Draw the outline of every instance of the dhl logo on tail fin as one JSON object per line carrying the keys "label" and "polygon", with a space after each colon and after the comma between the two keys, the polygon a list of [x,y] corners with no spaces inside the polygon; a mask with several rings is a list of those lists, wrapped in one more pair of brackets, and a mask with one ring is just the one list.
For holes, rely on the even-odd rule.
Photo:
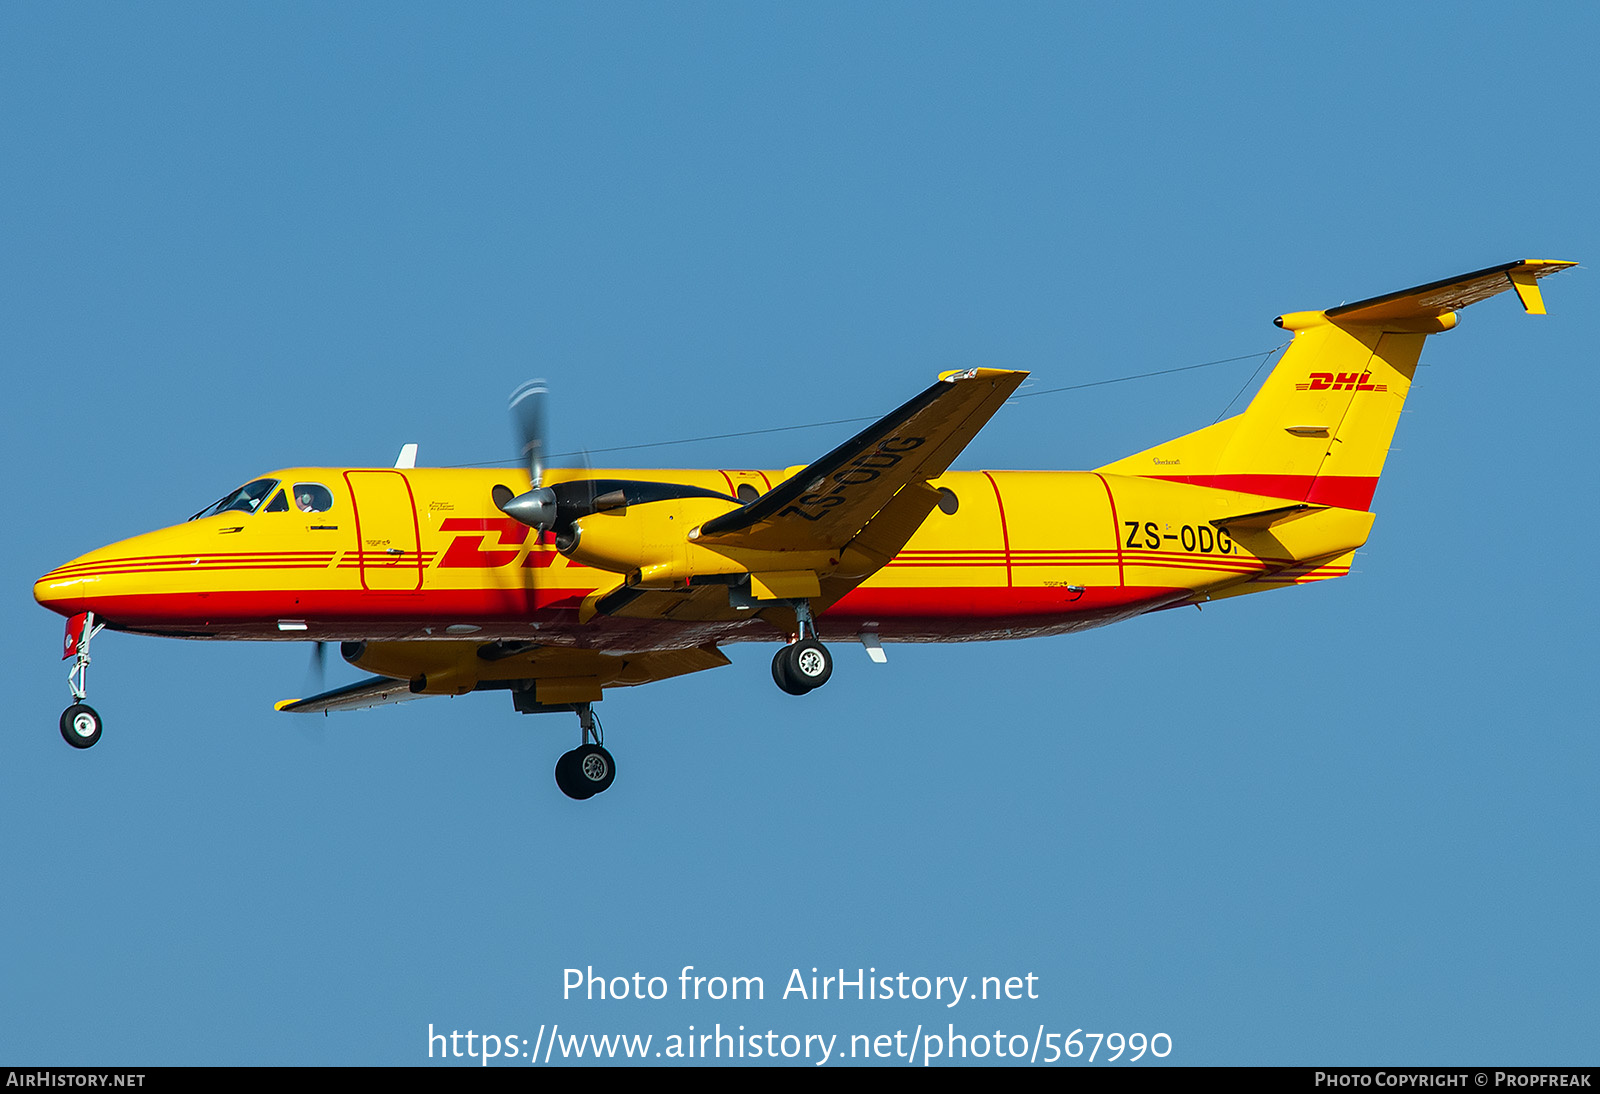
{"label": "dhl logo on tail fin", "polygon": [[1357,376],[1351,373],[1336,374],[1324,372],[1310,373],[1310,380],[1306,383],[1296,384],[1296,391],[1322,390],[1387,391],[1387,385],[1370,382],[1371,372],[1364,372]]}
{"label": "dhl logo on tail fin", "polygon": [[1285,313],[1274,321],[1294,334],[1293,341],[1244,413],[1100,468],[1101,472],[1155,478],[1341,508],[1368,509],[1426,338],[1454,328],[1458,309],[1512,289],[1529,314],[1545,314],[1537,280],[1575,265],[1564,261],[1522,260],[1322,311]]}

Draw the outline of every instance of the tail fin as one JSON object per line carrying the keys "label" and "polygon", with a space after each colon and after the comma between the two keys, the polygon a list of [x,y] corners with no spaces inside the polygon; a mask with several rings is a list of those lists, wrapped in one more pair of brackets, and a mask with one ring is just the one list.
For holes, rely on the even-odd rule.
{"label": "tail fin", "polygon": [[1522,260],[1319,312],[1296,312],[1277,317],[1276,324],[1295,333],[1291,344],[1244,413],[1102,467],[1099,471],[1222,488],[1291,501],[1353,509],[1368,509],[1426,336],[1454,328],[1458,309],[1513,288],[1529,314],[1545,313],[1536,279],[1576,265],[1565,261]]}

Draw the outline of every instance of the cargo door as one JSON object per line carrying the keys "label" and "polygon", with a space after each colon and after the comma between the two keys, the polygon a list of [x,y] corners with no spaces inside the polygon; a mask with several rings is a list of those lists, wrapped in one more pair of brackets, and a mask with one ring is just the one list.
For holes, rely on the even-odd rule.
{"label": "cargo door", "polygon": [[414,502],[408,480],[400,470],[347,470],[344,475],[351,492],[362,589],[376,592],[416,592],[422,588],[423,567]]}

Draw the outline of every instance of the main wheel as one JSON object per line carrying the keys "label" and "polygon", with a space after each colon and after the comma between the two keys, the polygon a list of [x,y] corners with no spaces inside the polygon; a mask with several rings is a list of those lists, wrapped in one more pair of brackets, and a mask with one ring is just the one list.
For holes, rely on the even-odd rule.
{"label": "main wheel", "polygon": [[580,782],[576,769],[576,749],[561,755],[555,767],[555,779],[558,787],[565,795],[575,800],[584,800],[593,795],[593,791]]}
{"label": "main wheel", "polygon": [[59,722],[61,735],[66,742],[76,748],[85,749],[93,746],[102,736],[103,724],[99,715],[93,708],[85,704],[78,703],[68,707],[62,714]]}
{"label": "main wheel", "polygon": [[772,673],[774,681],[780,689],[789,694],[798,696],[807,694],[812,688],[796,679],[791,662],[791,652],[794,646],[786,645],[779,648],[772,661]]}
{"label": "main wheel", "polygon": [[614,759],[608,751],[599,745],[587,744],[561,755],[556,766],[555,775],[558,786],[566,795],[576,800],[584,800],[609,788],[614,780],[616,768]]}
{"label": "main wheel", "polygon": [[577,749],[575,765],[580,783],[590,788],[590,794],[600,794],[611,786],[616,774],[616,765],[613,757],[604,747],[596,744],[586,744]]}
{"label": "main wheel", "polygon": [[803,639],[789,647],[789,669],[794,680],[808,690],[812,690],[825,684],[832,675],[832,658],[824,646],[814,639]]}

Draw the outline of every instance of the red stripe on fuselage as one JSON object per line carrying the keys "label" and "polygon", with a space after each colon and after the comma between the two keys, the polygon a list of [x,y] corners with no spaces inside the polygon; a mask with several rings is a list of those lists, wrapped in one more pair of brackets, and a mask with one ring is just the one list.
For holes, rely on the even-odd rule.
{"label": "red stripe on fuselage", "polygon": [[1321,505],[1361,510],[1369,509],[1378,481],[1377,476],[1334,476],[1238,474],[1187,475],[1183,476],[1155,475],[1145,477],[1177,483],[1229,490]]}
{"label": "red stripe on fuselage", "polygon": [[[91,596],[50,601],[51,609],[69,616],[85,609],[124,629],[177,632],[196,636],[302,639],[326,636],[347,640],[366,638],[442,638],[448,626],[466,624],[482,628],[469,637],[487,639],[540,624],[546,630],[554,627],[576,640],[602,640],[616,624],[658,635],[661,647],[682,643],[685,625],[669,620],[576,623],[576,612],[589,588],[434,590],[420,592],[314,591],[179,593]],[[855,589],[823,616],[825,632],[870,619],[882,635],[932,635],[951,639],[1004,636],[1009,628],[1023,634],[1094,625],[1146,611],[1192,594],[1190,589],[1167,587],[1092,587],[1079,593],[1062,586],[1005,588]],[[721,641],[752,636],[748,619],[693,625]],[[277,633],[279,618],[307,622],[310,632]]]}

